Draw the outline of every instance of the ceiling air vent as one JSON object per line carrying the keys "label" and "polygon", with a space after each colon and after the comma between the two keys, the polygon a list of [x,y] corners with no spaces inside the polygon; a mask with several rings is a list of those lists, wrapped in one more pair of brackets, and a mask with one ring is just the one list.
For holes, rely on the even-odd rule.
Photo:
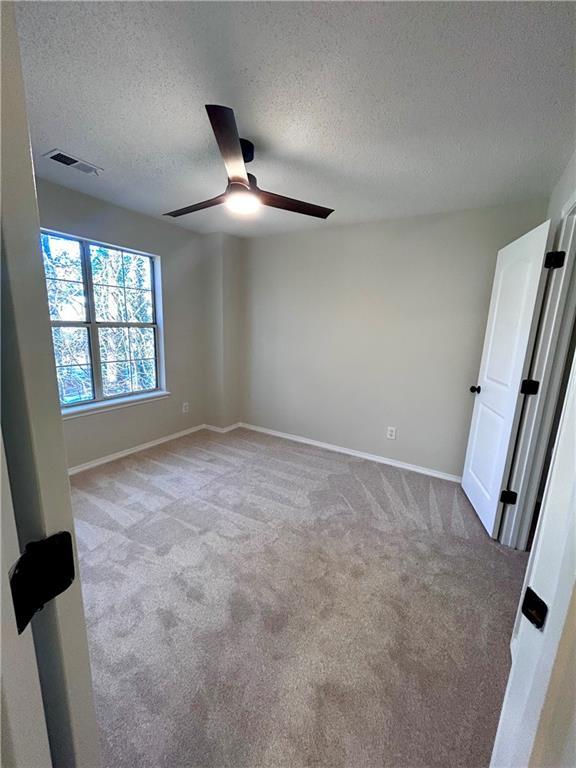
{"label": "ceiling air vent", "polygon": [[51,159],[57,162],[61,163],[65,165],[72,165],[78,162],[77,160],[60,152],[58,152],[52,155],[51,154]]}
{"label": "ceiling air vent", "polygon": [[74,157],[58,149],[54,149],[42,155],[43,156],[63,165],[73,168],[86,174],[91,174],[98,175],[103,169],[92,164]]}

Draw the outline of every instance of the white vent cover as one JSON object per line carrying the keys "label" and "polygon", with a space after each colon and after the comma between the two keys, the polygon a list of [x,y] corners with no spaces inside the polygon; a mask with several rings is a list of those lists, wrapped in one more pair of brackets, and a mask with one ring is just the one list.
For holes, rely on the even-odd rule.
{"label": "white vent cover", "polygon": [[98,175],[103,169],[95,165],[64,152],[58,149],[54,149],[42,155],[62,165],[73,168],[86,174],[91,174]]}

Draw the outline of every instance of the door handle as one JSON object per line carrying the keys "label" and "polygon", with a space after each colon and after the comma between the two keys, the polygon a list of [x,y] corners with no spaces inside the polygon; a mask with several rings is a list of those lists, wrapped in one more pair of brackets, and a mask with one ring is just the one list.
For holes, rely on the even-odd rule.
{"label": "door handle", "polygon": [[477,386],[471,386],[470,388],[470,392],[480,394],[481,390],[481,386],[479,385]]}
{"label": "door handle", "polygon": [[521,609],[522,614],[538,629],[542,631],[545,623],[548,611],[548,605],[529,587],[527,587]]}
{"label": "door handle", "polygon": [[72,538],[70,532],[64,531],[52,535],[38,541],[32,541],[27,544],[23,553],[9,572],[9,577],[17,625],[18,634],[21,634],[37,611],[41,610],[44,605],[67,589],[72,583],[75,577]]}

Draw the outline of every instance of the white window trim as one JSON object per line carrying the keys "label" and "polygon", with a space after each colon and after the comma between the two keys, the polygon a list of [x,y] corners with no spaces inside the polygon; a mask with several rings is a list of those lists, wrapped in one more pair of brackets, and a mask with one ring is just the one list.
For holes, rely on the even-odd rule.
{"label": "white window trim", "polygon": [[171,397],[171,392],[164,390],[155,390],[142,393],[138,393],[122,397],[100,401],[92,401],[78,405],[65,407],[67,408],[62,410],[62,418],[65,420],[103,413],[137,405],[144,404]]}
{"label": "white window trim", "polygon": [[[42,227],[41,233],[79,241],[83,256],[83,271],[87,263],[86,248],[91,244],[128,252],[148,257],[153,261],[153,295],[156,332],[156,350],[157,388],[153,390],[92,400],[73,405],[60,405],[63,420],[98,413],[110,411],[168,397],[172,394],[166,389],[166,375],[164,353],[164,330],[160,256],[127,246],[108,243],[78,234],[69,233]],[[84,274],[86,299],[89,303],[93,302],[91,277]],[[51,320],[51,327],[58,325],[75,325],[77,324]],[[99,358],[91,357],[92,367],[100,363]],[[96,396],[95,378],[93,372],[93,381]],[[107,327],[115,323],[104,323]]]}

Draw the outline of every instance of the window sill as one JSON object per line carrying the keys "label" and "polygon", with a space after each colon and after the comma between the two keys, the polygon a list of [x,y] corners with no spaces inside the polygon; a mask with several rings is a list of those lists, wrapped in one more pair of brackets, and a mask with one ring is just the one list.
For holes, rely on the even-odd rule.
{"label": "window sill", "polygon": [[93,402],[81,405],[69,407],[61,411],[63,420],[66,420],[106,412],[163,399],[171,396],[171,392],[164,390],[144,393],[140,395],[133,395],[112,400]]}

